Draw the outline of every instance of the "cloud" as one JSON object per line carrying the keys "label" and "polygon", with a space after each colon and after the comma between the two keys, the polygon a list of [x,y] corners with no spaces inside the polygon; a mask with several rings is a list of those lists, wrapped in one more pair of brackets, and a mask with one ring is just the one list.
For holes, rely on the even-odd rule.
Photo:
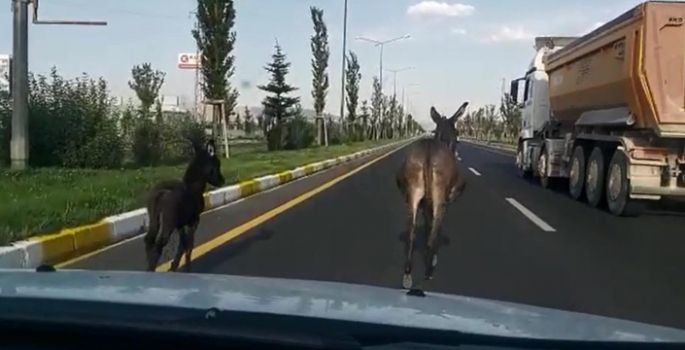
{"label": "cloud", "polygon": [[457,35],[465,35],[467,33],[465,29],[461,28],[452,28],[451,31],[452,34]]}
{"label": "cloud", "polygon": [[535,34],[519,25],[514,27],[508,26],[502,26],[500,29],[486,37],[485,41],[494,42],[507,42],[524,41],[528,41],[534,38]]}
{"label": "cloud", "polygon": [[457,3],[453,4],[450,4],[446,2],[430,1],[423,1],[419,3],[411,6],[407,10],[407,14],[412,17],[460,17],[472,15],[475,11],[475,7],[469,5]]}

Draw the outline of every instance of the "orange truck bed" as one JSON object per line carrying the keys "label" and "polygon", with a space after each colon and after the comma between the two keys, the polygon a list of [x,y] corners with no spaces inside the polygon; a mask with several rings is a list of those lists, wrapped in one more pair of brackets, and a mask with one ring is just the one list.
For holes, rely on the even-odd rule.
{"label": "orange truck bed", "polygon": [[550,102],[554,117],[563,124],[570,125],[583,123],[599,126],[619,125],[627,128],[652,130],[658,137],[685,138],[685,3],[650,1],[639,5],[608,23],[559,50],[548,55],[545,60],[545,68],[549,76]]}

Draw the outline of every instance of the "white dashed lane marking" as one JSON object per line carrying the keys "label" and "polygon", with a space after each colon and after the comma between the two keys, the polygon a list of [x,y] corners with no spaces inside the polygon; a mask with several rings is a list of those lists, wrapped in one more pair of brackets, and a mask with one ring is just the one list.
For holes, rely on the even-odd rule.
{"label": "white dashed lane marking", "polygon": [[472,167],[467,168],[474,174],[477,176],[481,176],[481,173],[477,171],[477,170]]}
{"label": "white dashed lane marking", "polygon": [[509,203],[517,209],[525,216],[539,227],[544,231],[549,232],[556,232],[556,230],[540,218],[527,208],[513,198],[505,198]]}

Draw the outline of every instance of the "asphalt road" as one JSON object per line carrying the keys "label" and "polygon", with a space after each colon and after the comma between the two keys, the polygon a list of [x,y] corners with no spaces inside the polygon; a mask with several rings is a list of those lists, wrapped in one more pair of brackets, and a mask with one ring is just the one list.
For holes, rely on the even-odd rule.
{"label": "asphalt road", "polygon": [[[466,191],[448,210],[443,233],[450,237],[450,244],[441,250],[435,278],[427,286],[427,290],[521,303],[619,318],[685,329],[685,214],[679,212],[651,211],[638,218],[620,218],[573,200],[562,192],[546,191],[534,183],[516,177],[512,156],[509,152],[460,143],[461,166],[470,179]],[[192,265],[195,272],[335,281],[398,288],[401,284],[404,244],[399,240],[405,229],[405,207],[394,182],[394,174],[404,155],[400,150],[246,232],[237,238],[199,257]],[[257,195],[204,216],[198,234],[199,245],[362,164],[365,159],[307,178],[273,191]],[[140,270],[145,266],[141,239],[136,239],[72,264],[67,268]]]}

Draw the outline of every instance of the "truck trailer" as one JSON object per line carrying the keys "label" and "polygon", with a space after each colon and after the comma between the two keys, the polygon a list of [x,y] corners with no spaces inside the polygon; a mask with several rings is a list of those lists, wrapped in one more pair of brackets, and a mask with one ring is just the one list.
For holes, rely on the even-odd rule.
{"label": "truck trailer", "polygon": [[544,188],[566,184],[571,197],[577,200],[584,200],[595,208],[605,201],[610,212],[619,216],[638,216],[648,201],[657,201],[664,197],[684,197],[685,191],[685,2],[647,1],[582,37],[539,37],[535,39],[536,53],[524,77],[513,80],[510,89],[511,98],[522,106],[522,126],[518,141],[516,164],[518,174],[523,177],[536,177]]}

